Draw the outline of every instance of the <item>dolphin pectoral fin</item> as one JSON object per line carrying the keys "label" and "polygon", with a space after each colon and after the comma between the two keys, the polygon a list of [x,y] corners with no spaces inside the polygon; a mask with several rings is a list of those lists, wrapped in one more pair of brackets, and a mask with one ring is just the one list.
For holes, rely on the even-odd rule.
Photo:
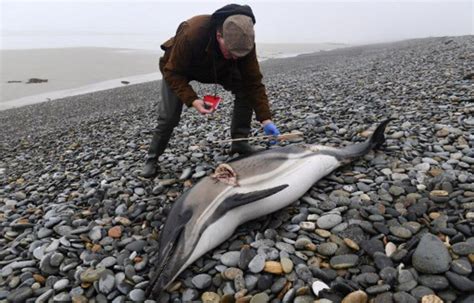
{"label": "dolphin pectoral fin", "polygon": [[219,216],[224,213],[228,211],[237,207],[251,203],[265,198],[273,195],[288,187],[288,184],[284,184],[279,186],[263,190],[246,193],[241,193],[235,194],[225,199],[217,209],[215,213]]}
{"label": "dolphin pectoral fin", "polygon": [[186,224],[192,216],[192,210],[188,210],[181,214],[180,214],[178,218],[174,223],[171,230],[167,229],[163,229],[162,233],[166,233],[163,238],[163,240],[160,244],[160,257],[162,258],[167,256],[171,254],[175,247],[181,233],[185,227]]}

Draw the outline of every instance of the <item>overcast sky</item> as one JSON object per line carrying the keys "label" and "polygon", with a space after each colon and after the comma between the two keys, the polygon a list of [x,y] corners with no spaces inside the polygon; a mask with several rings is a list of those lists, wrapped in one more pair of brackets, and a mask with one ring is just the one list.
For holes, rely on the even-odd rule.
{"label": "overcast sky", "polygon": [[399,40],[409,38],[454,35],[472,35],[474,31],[474,9],[472,0],[456,1],[333,1],[175,1],[87,1],[9,1],[1,0],[1,22],[2,36],[28,32],[71,35],[88,33],[92,35],[99,34],[135,34],[152,35],[161,40],[173,35],[178,23],[196,14],[209,14],[228,3],[250,4],[256,16],[256,42],[297,43],[321,43],[325,42],[364,43]]}

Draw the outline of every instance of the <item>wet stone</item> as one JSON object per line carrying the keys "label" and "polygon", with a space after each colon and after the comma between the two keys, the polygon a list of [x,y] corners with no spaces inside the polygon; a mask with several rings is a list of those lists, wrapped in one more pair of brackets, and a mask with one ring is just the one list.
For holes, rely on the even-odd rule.
{"label": "wet stone", "polygon": [[300,250],[304,250],[308,245],[312,244],[312,242],[309,238],[303,237],[296,239],[295,245],[294,245],[296,249]]}
{"label": "wet stone", "polygon": [[372,286],[367,288],[366,291],[369,295],[374,295],[385,292],[390,290],[390,285],[375,285],[377,286]]}
{"label": "wet stone", "polygon": [[228,268],[223,272],[223,276],[227,279],[229,280],[233,280],[238,276],[243,276],[243,271],[237,268]]}
{"label": "wet stone", "polygon": [[317,247],[317,251],[321,254],[325,256],[333,256],[336,251],[338,247],[337,244],[331,242],[327,242],[322,244]]}
{"label": "wet stone", "polygon": [[220,299],[220,297],[217,293],[211,292],[206,292],[202,294],[201,299],[203,302],[210,303],[219,303]]}
{"label": "wet stone", "polygon": [[458,255],[465,255],[474,254],[474,243],[462,242],[454,244],[453,243],[452,248],[453,252]]}
{"label": "wet stone", "polygon": [[99,264],[98,263],[98,267],[103,267],[107,268],[112,266],[116,264],[117,263],[117,259],[114,257],[110,256],[101,260]]}
{"label": "wet stone", "polygon": [[434,294],[434,291],[429,288],[425,286],[417,286],[417,287],[410,291],[410,294],[418,300],[420,300],[425,296],[429,295]]}
{"label": "wet stone", "polygon": [[97,241],[101,239],[102,235],[102,228],[100,226],[96,226],[92,228],[88,235],[89,235],[89,238],[93,241]]}
{"label": "wet stone", "polygon": [[63,292],[58,294],[57,294],[53,297],[53,301],[56,302],[69,302],[71,301],[71,297],[70,297],[69,293]]}
{"label": "wet stone", "polygon": [[284,273],[290,273],[293,269],[293,262],[288,258],[282,257],[280,261],[282,268]]}
{"label": "wet stone", "polygon": [[373,257],[374,258],[374,262],[378,269],[380,270],[386,267],[393,267],[394,265],[392,260],[387,256],[383,253],[379,252],[376,252]]}
{"label": "wet stone", "polygon": [[97,269],[89,268],[87,269],[81,273],[80,278],[82,282],[87,282],[91,283],[95,281],[99,280],[100,276],[103,272],[103,269]]}
{"label": "wet stone", "polygon": [[54,267],[59,267],[60,265],[64,259],[65,258],[64,255],[58,252],[54,252],[51,256],[50,261],[50,265]]}
{"label": "wet stone", "polygon": [[281,291],[287,282],[287,279],[285,278],[280,278],[276,280],[271,287],[272,294],[273,293],[277,293]]}
{"label": "wet stone", "polygon": [[140,302],[144,301],[145,297],[145,292],[141,289],[133,289],[128,295],[129,298],[134,302]]}
{"label": "wet stone", "polygon": [[451,264],[451,270],[456,273],[462,275],[467,275],[471,274],[472,270],[472,267],[469,261],[465,259],[457,259],[459,260],[454,260]]}
{"label": "wet stone", "polygon": [[330,229],[342,222],[342,218],[340,215],[334,214],[328,214],[321,217],[317,220],[317,224],[319,228],[324,229]]}
{"label": "wet stone", "polygon": [[270,288],[273,282],[273,279],[272,275],[266,274],[259,276],[257,283],[257,288],[262,291],[266,290]]}
{"label": "wet stone", "polygon": [[243,278],[245,279],[245,284],[247,289],[252,290],[256,287],[258,282],[258,278],[256,276],[252,275],[247,275]]}
{"label": "wet stone", "polygon": [[265,303],[269,302],[270,298],[269,297],[266,293],[258,293],[251,298],[250,303]]}
{"label": "wet stone", "polygon": [[52,235],[53,231],[53,230],[46,228],[42,227],[42,229],[41,227],[37,234],[38,238],[41,239],[45,238],[51,235]]}
{"label": "wet stone", "polygon": [[185,302],[189,302],[195,300],[199,297],[199,293],[197,290],[193,289],[187,289],[183,292],[182,297],[182,301]]}
{"label": "wet stone", "polygon": [[115,283],[115,277],[111,271],[107,271],[103,274],[102,274],[99,280],[98,286],[101,293],[108,294],[114,289]]}
{"label": "wet stone", "polygon": [[332,257],[330,260],[331,267],[335,269],[340,269],[349,268],[355,266],[358,262],[358,256],[353,254],[348,254],[344,255],[340,255]]}
{"label": "wet stone", "polygon": [[405,189],[401,187],[397,186],[392,186],[389,188],[389,192],[393,195],[395,196],[399,196],[405,193]]}
{"label": "wet stone", "polygon": [[446,288],[450,285],[446,277],[438,275],[423,275],[419,276],[418,281],[423,285],[431,289],[436,290],[441,290]]}
{"label": "wet stone", "polygon": [[417,303],[418,301],[413,296],[406,292],[397,292],[393,295],[393,299],[395,303]]}
{"label": "wet stone", "polygon": [[304,281],[309,282],[312,278],[312,274],[308,267],[306,265],[302,264],[298,264],[295,268],[295,271],[299,278],[303,280]]}
{"label": "wet stone", "polygon": [[67,279],[61,279],[55,283],[53,287],[55,291],[60,291],[64,289],[69,286],[70,281]]}
{"label": "wet stone", "polygon": [[385,281],[386,284],[392,285],[396,279],[397,277],[397,271],[395,268],[391,267],[386,267],[382,269],[379,274],[381,278]]}
{"label": "wet stone", "polygon": [[238,267],[242,269],[247,269],[249,264],[256,254],[254,250],[253,250],[248,246],[244,246],[241,250],[239,260]]}
{"label": "wet stone", "polygon": [[413,255],[412,260],[414,267],[419,271],[423,273],[434,274],[446,272],[449,268],[451,262],[451,258],[447,249],[441,241],[435,236],[431,234],[425,234],[422,238],[417,247]]}
{"label": "wet stone", "polygon": [[248,266],[249,270],[254,273],[258,273],[264,270],[265,264],[266,259],[264,255],[258,254],[251,260],[251,261]]}
{"label": "wet stone", "polygon": [[457,289],[461,291],[468,292],[474,292],[474,281],[465,276],[462,276],[452,272],[446,272],[446,276],[448,279],[451,285],[452,285]]}
{"label": "wet stone", "polygon": [[225,253],[221,256],[220,260],[224,265],[232,267],[236,267],[238,265],[240,258],[240,252],[238,251],[231,251],[226,253]]}
{"label": "wet stone", "polygon": [[294,299],[294,303],[313,303],[314,299],[312,296],[308,296],[307,295],[303,296],[298,296]]}
{"label": "wet stone", "polygon": [[400,270],[398,276],[398,281],[397,290],[400,291],[409,291],[416,287],[418,284],[413,275],[411,271],[407,270]]}
{"label": "wet stone", "polygon": [[130,251],[132,251],[141,252],[144,248],[146,245],[146,241],[142,240],[137,240],[132,242],[128,244],[127,244],[125,248]]}
{"label": "wet stone", "polygon": [[375,252],[384,252],[384,247],[383,242],[377,239],[371,239],[369,240],[365,240],[361,242],[361,248],[370,255],[368,256],[373,256]]}
{"label": "wet stone", "polygon": [[391,233],[396,236],[404,239],[408,239],[412,237],[412,232],[408,229],[404,227],[398,226],[392,226],[389,228]]}
{"label": "wet stone", "polygon": [[24,302],[29,298],[33,296],[33,291],[31,288],[27,287],[22,287],[12,291],[7,297],[7,301],[9,302],[16,303],[20,303]]}
{"label": "wet stone", "polygon": [[295,251],[295,247],[287,243],[281,242],[277,242],[275,245],[279,250],[284,251],[290,254],[293,254]]}
{"label": "wet stone", "polygon": [[193,286],[194,285],[196,288],[200,289],[204,289],[208,288],[211,285],[212,281],[212,277],[210,275],[206,274],[201,274],[196,276],[192,279]]}

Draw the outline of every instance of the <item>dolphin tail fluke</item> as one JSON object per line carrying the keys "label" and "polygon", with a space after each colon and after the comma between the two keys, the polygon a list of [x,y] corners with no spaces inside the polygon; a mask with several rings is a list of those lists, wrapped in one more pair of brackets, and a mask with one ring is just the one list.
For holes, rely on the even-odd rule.
{"label": "dolphin tail fluke", "polygon": [[381,146],[385,141],[385,136],[384,134],[386,127],[390,121],[394,120],[393,118],[389,118],[380,123],[378,127],[376,129],[371,137],[370,137],[368,141],[369,141],[370,149],[377,149],[381,147]]}
{"label": "dolphin tail fluke", "polygon": [[358,144],[351,145],[341,150],[341,154],[342,158],[354,158],[362,156],[366,154],[373,149],[378,149],[385,141],[385,137],[384,135],[385,129],[389,122],[393,120],[392,118],[385,120],[379,124],[369,139],[362,143]]}

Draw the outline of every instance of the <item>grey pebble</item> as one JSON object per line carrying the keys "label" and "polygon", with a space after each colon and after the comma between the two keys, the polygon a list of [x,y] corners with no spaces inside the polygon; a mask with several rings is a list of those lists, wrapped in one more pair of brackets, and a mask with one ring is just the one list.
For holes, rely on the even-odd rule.
{"label": "grey pebble", "polygon": [[414,267],[419,271],[423,273],[434,274],[446,272],[449,268],[451,262],[451,258],[447,249],[444,245],[439,238],[431,234],[425,234],[422,238],[415,251],[413,255],[412,260]]}
{"label": "grey pebble", "polygon": [[200,274],[192,278],[192,282],[195,287],[199,289],[203,289],[207,288],[211,285],[212,281],[212,277],[210,275],[206,274]]}
{"label": "grey pebble", "polygon": [[238,265],[240,258],[240,251],[232,251],[224,253],[221,257],[220,260],[222,263],[223,264],[230,267],[235,267]]}
{"label": "grey pebble", "polygon": [[340,215],[334,214],[328,214],[322,216],[317,220],[317,224],[319,228],[324,229],[330,229],[342,222],[342,218]]}
{"label": "grey pebble", "polygon": [[140,302],[144,301],[145,297],[145,292],[141,289],[133,289],[128,295],[129,298],[134,302]]}
{"label": "grey pebble", "polygon": [[466,275],[466,276],[472,273],[472,266],[468,260],[464,259],[456,259],[458,260],[454,260],[451,264],[451,270],[456,273],[462,275]]}
{"label": "grey pebble", "polygon": [[258,254],[250,261],[250,262],[248,265],[249,270],[253,273],[257,273],[261,272],[264,268],[266,259],[264,255]]}

